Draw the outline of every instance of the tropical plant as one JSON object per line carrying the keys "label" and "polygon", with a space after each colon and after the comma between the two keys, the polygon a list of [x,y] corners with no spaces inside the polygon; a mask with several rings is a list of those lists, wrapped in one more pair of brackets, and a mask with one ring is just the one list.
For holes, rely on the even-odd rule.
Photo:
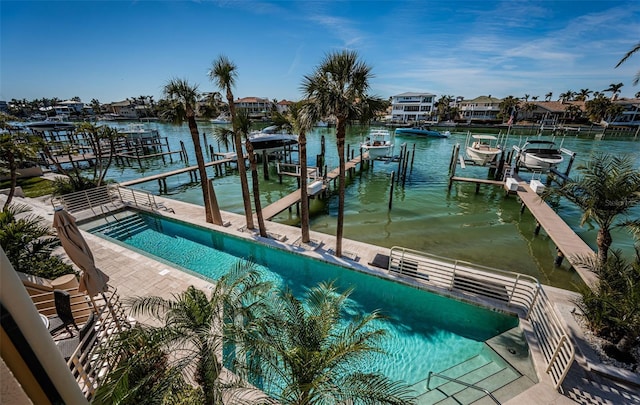
{"label": "tropical plant", "polygon": [[357,53],[353,51],[339,51],[327,55],[313,74],[303,77],[302,89],[305,98],[319,116],[323,117],[334,116],[336,120],[336,136],[339,161],[338,191],[339,195],[335,253],[337,257],[342,257],[342,247],[345,201],[345,144],[346,128],[350,120],[359,119],[374,99],[367,94],[369,87],[369,81],[372,77],[371,68],[359,59]]}
{"label": "tropical plant", "polygon": [[257,157],[254,152],[253,144],[250,142],[249,135],[251,128],[251,123],[248,112],[245,109],[237,112],[234,118],[235,123],[234,126],[238,131],[235,135],[244,137],[245,146],[250,164],[251,175],[252,179],[252,188],[254,203],[260,236],[264,237],[268,237],[261,206],[259,186],[259,179],[257,169]]}
{"label": "tropical plant", "polygon": [[604,266],[588,259],[584,260],[583,264],[597,275],[598,280],[593,289],[586,286],[582,288],[581,295],[576,302],[581,311],[589,329],[599,336],[612,343],[604,347],[605,352],[616,359],[626,362],[634,362],[630,353],[632,348],[639,345],[640,329],[640,251],[636,250],[635,261],[627,261],[622,255],[620,251],[613,251]]}
{"label": "tropical plant", "polygon": [[598,226],[597,241],[597,264],[600,269],[605,267],[612,242],[611,229],[619,224],[615,222],[620,216],[629,214],[632,209],[640,204],[640,171],[635,169],[629,156],[615,156],[601,153],[595,155],[584,165],[579,165],[580,176],[569,180],[558,188],[549,189],[549,193],[560,195],[573,203],[582,210],[581,225],[592,222]]}
{"label": "tropical plant", "polygon": [[608,116],[610,110],[613,104],[610,99],[605,97],[601,95],[597,95],[591,100],[586,101],[585,106],[585,110],[588,116],[590,121],[597,124],[601,124]]}
{"label": "tropical plant", "polygon": [[95,163],[93,166],[93,181],[98,188],[105,182],[106,175],[116,153],[116,143],[118,139],[123,137],[117,129],[105,125],[97,126],[93,124],[84,122],[78,128],[78,132],[83,135],[88,141],[95,155]]}
{"label": "tropical plant", "polygon": [[[285,115],[275,112],[272,116],[272,120],[275,125],[288,131],[293,132],[298,134],[298,140],[300,167],[300,173],[308,173],[306,133],[312,128],[313,123],[320,119],[313,109],[313,106],[303,101],[292,104]],[[301,174],[300,179],[300,187],[301,197],[300,208],[301,240],[304,244],[310,242],[309,221],[309,204],[307,184],[308,182],[307,176]]]}
{"label": "tropical plant", "polygon": [[561,101],[563,103],[570,101],[572,101],[574,98],[576,93],[575,92],[571,90],[567,90],[566,92],[560,94],[559,97],[559,101]]}
{"label": "tropical plant", "polygon": [[589,96],[594,92],[588,89],[581,89],[578,93],[575,99],[579,101],[584,101],[588,100]]}
{"label": "tropical plant", "polygon": [[602,91],[609,92],[611,92],[611,100],[615,99],[618,93],[620,93],[620,89],[625,85],[622,83],[613,83],[606,89]]}
{"label": "tropical plant", "polygon": [[513,117],[513,123],[517,120],[519,100],[513,96],[509,95],[501,101],[499,105],[500,111],[499,115],[503,121],[509,120],[512,115]]}
{"label": "tropical plant", "polygon": [[204,159],[200,142],[200,137],[198,127],[195,118],[195,108],[197,97],[197,85],[192,85],[184,79],[173,78],[164,86],[164,93],[167,98],[173,102],[175,114],[174,119],[174,123],[181,123],[187,121],[189,129],[194,146],[204,201],[206,218],[207,222],[219,225],[223,224],[218,203],[213,186],[208,180]]}
{"label": "tropical plant", "polygon": [[551,101],[552,97],[553,97],[553,93],[551,92],[549,92],[545,94],[545,101]]}
{"label": "tropical plant", "polygon": [[34,137],[22,132],[13,134],[10,131],[5,133],[0,133],[0,173],[7,171],[10,177],[10,187],[8,195],[3,208],[6,209],[11,204],[17,184],[17,180],[19,173],[19,169],[27,164],[37,156],[37,152],[34,143]]}
{"label": "tropical plant", "polygon": [[[640,43],[638,43],[629,51],[621,59],[616,65],[615,68],[617,68],[627,60],[634,54],[638,51],[640,50]],[[633,85],[637,85],[640,81],[640,71],[638,71],[635,76],[634,78]]]}
{"label": "tropical plant", "polygon": [[[109,398],[127,398],[123,401],[112,403],[132,404],[147,393],[152,393],[157,398],[171,397],[173,388],[185,384],[193,384],[202,398],[197,403],[221,405],[223,395],[234,397],[238,400],[248,394],[261,399],[256,403],[266,403],[265,396],[252,387],[245,387],[242,379],[221,374],[226,360],[233,361],[234,370],[242,370],[246,362],[242,357],[247,351],[243,335],[258,324],[268,309],[265,298],[269,296],[272,287],[270,283],[261,281],[259,273],[251,262],[240,261],[225,275],[217,281],[212,291],[208,293],[191,286],[185,291],[168,298],[154,296],[144,297],[135,297],[125,301],[133,315],[146,315],[152,322],[140,325],[139,329],[125,334],[108,348],[113,357],[121,359],[116,368],[108,374],[101,388],[100,399],[108,404]],[[236,350],[223,350],[223,344],[228,347]]]}
{"label": "tropical plant", "polygon": [[25,215],[32,210],[26,205],[22,204],[11,204],[0,212],[0,244],[16,271],[51,279],[55,279],[61,275],[74,273],[73,267],[63,262],[60,257],[51,253],[60,245],[59,239],[55,237],[51,228],[45,225],[42,218],[31,214]]}
{"label": "tropical plant", "polygon": [[220,55],[214,62],[209,72],[209,78],[216,83],[220,89],[225,90],[231,118],[233,129],[237,163],[242,192],[246,224],[247,229],[254,229],[253,216],[249,191],[247,174],[246,173],[245,159],[242,147],[242,141],[241,136],[238,132],[237,124],[235,118],[236,113],[232,89],[235,84],[237,73],[237,66],[224,55]]}
{"label": "tropical plant", "polygon": [[360,316],[345,316],[350,313],[349,298],[352,290],[339,293],[333,283],[322,283],[308,291],[302,300],[297,298],[289,291],[281,292],[279,305],[261,325],[265,328],[252,337],[253,365],[261,371],[265,387],[268,392],[273,392],[279,403],[300,405],[345,403],[354,404],[412,404],[414,399],[409,388],[403,383],[393,382],[379,373],[361,371],[370,367],[373,361],[380,361],[383,353],[378,343],[386,336],[386,330],[377,328],[375,324],[382,316],[378,311]]}

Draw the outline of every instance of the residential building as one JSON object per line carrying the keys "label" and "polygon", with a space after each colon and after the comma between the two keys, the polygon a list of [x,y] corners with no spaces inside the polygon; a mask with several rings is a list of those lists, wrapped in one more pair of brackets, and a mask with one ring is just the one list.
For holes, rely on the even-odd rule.
{"label": "residential building", "polygon": [[260,119],[268,117],[270,113],[272,106],[272,102],[268,98],[250,97],[246,97],[244,98],[240,98],[233,102],[236,108],[244,110],[248,112],[250,118],[256,119]]}
{"label": "residential building", "polygon": [[463,120],[469,124],[476,123],[499,123],[503,120],[498,117],[500,110],[500,105],[502,99],[497,98],[489,96],[480,96],[470,100],[462,100],[458,103],[459,109],[459,113]]}
{"label": "residential building", "polygon": [[60,106],[63,107],[68,107],[70,111],[71,110],[75,112],[80,113],[83,111],[84,103],[80,101],[71,100],[67,100],[65,101],[59,102],[56,107]]}
{"label": "residential building", "polygon": [[111,112],[125,118],[134,119],[139,119],[138,110],[134,104],[128,100],[124,101],[111,103],[110,106]]}
{"label": "residential building", "polygon": [[295,103],[294,102],[286,100],[282,100],[276,103],[276,110],[281,114],[286,114],[289,110],[290,106]]}
{"label": "residential building", "polygon": [[[573,121],[576,117],[570,110],[580,110],[583,114],[585,110],[585,101],[530,101],[525,103],[520,103],[520,111],[518,115],[518,120],[524,120],[548,126],[560,126],[565,124],[569,120]],[[525,106],[528,104],[533,106],[529,111]]]}
{"label": "residential building", "polygon": [[614,101],[614,104],[621,105],[624,109],[621,115],[614,118],[610,123],[611,125],[626,126],[636,126],[640,127],[640,99],[636,98],[632,99],[622,98]]}
{"label": "residential building", "polygon": [[407,92],[392,96],[391,100],[392,108],[391,115],[392,121],[405,123],[431,120],[434,116],[435,112],[435,102],[436,95],[429,93]]}

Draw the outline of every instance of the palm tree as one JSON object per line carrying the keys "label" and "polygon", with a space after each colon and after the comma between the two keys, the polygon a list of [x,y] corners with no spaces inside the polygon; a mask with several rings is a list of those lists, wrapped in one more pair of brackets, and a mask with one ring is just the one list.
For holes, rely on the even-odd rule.
{"label": "palm tree", "polygon": [[197,85],[191,85],[184,79],[173,78],[164,86],[164,93],[167,98],[174,102],[174,109],[175,113],[174,122],[181,123],[187,121],[194,146],[195,152],[204,200],[206,219],[207,222],[219,225],[223,224],[215,192],[208,180],[204,159],[200,143],[200,137],[198,127],[195,118],[195,109],[197,97]]}
{"label": "palm tree", "polygon": [[586,101],[593,92],[594,91],[592,91],[588,89],[581,89],[578,93],[576,100],[582,101]]}
{"label": "palm tree", "polygon": [[219,88],[225,90],[233,128],[237,160],[237,164],[241,185],[244,207],[247,229],[254,229],[253,217],[247,177],[241,136],[238,132],[236,120],[234,119],[236,114],[232,90],[237,76],[237,66],[225,56],[221,54],[213,63],[212,67],[209,72],[209,78],[216,83]]}
{"label": "palm tree", "polygon": [[545,101],[551,101],[551,99],[553,95],[553,93],[551,92],[547,92],[549,93],[545,94]]}
{"label": "palm tree", "polygon": [[602,91],[607,91],[612,93],[611,96],[611,100],[613,101],[616,97],[619,92],[620,94],[620,89],[625,85],[622,83],[613,83],[606,89]]}
{"label": "palm tree", "polygon": [[34,147],[33,137],[24,133],[12,134],[8,132],[0,134],[0,173],[6,170],[9,174],[10,178],[10,187],[8,195],[4,205],[3,210],[8,208],[12,201],[17,184],[17,180],[20,166],[27,161],[36,157],[37,153]]}
{"label": "palm tree", "polygon": [[[640,50],[640,43],[638,43],[628,52],[625,55],[617,64],[615,67],[616,68],[618,67],[634,54],[639,50]],[[633,85],[637,85],[640,81],[640,71],[637,72],[634,78]]]}
{"label": "palm tree", "polygon": [[[256,268],[251,262],[239,261],[229,272],[216,282],[214,290],[208,293],[191,286],[185,291],[168,298],[153,296],[132,298],[126,301],[133,315],[146,315],[154,324],[143,324],[138,331],[119,338],[109,349],[113,357],[125,355],[113,372],[108,374],[98,397],[103,398],[128,396],[131,400],[142,393],[152,393],[157,397],[164,397],[172,387],[186,383],[192,383],[198,387],[202,398],[198,403],[221,405],[223,392],[226,396],[232,392],[238,397],[244,394],[261,395],[255,388],[243,388],[244,380],[222,381],[221,374],[226,355],[231,359],[236,355],[236,367],[242,367],[243,361],[238,360],[239,345],[247,340],[237,338],[259,323],[268,307],[263,299],[271,290],[271,284],[262,281]],[[163,372],[154,369],[140,370],[147,361],[156,362]],[[223,351],[223,343],[236,348],[235,352]],[[132,380],[136,372],[143,383]]]}
{"label": "palm tree", "polygon": [[363,108],[371,99],[366,93],[369,87],[369,81],[372,76],[370,67],[358,59],[357,53],[353,51],[341,51],[326,55],[324,59],[313,74],[303,77],[302,89],[305,97],[316,112],[323,117],[334,116],[336,120],[336,135],[339,160],[339,193],[338,214],[336,232],[336,246],[335,253],[337,257],[342,257],[342,246],[345,200],[345,142],[346,128],[350,119],[358,119],[362,114]]}
{"label": "palm tree", "polygon": [[628,214],[632,208],[640,205],[640,171],[634,169],[631,159],[627,156],[615,156],[604,154],[596,154],[587,164],[577,167],[582,176],[569,180],[559,188],[549,191],[563,197],[572,202],[582,210],[581,225],[593,221],[598,225],[597,244],[597,265],[601,267],[605,266],[608,256],[608,252],[612,243],[611,229],[618,224],[614,223],[619,216]]}
{"label": "palm tree", "polygon": [[259,179],[257,169],[257,157],[254,152],[253,144],[249,141],[249,133],[251,129],[251,123],[248,112],[246,110],[242,110],[237,112],[234,118],[234,127],[238,129],[236,135],[244,137],[245,142],[245,146],[250,164],[251,175],[252,179],[252,188],[255,208],[260,236],[264,237],[268,237],[261,207],[259,184]]}
{"label": "palm tree", "polygon": [[272,121],[278,126],[298,134],[299,157],[300,163],[300,175],[301,208],[300,212],[301,232],[301,240],[304,244],[310,242],[309,221],[309,205],[307,185],[307,163],[306,134],[312,127],[313,123],[321,118],[315,112],[312,105],[303,101],[291,105],[286,116],[276,112],[272,117]]}
{"label": "palm tree", "polygon": [[303,405],[326,403],[373,404],[410,404],[414,400],[408,387],[402,383],[393,382],[377,372],[367,373],[360,370],[368,365],[372,355],[384,354],[378,343],[386,336],[386,330],[375,328],[375,322],[383,317],[377,310],[372,313],[345,319],[343,314],[350,313],[348,305],[351,289],[339,294],[333,283],[322,283],[308,290],[304,298],[298,299],[289,291],[283,291],[280,296],[280,305],[262,325],[266,328],[255,335],[251,345],[254,349],[253,361],[263,374],[265,385],[269,392],[274,392],[281,404]]}
{"label": "palm tree", "polygon": [[559,101],[561,101],[563,103],[573,100],[574,96],[575,96],[575,92],[571,90],[567,90],[566,92],[560,94],[559,97]]}

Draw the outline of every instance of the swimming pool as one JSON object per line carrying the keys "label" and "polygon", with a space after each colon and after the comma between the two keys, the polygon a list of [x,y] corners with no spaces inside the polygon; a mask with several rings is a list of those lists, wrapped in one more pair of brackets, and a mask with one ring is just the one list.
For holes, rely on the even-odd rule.
{"label": "swimming pool", "polygon": [[289,287],[297,296],[322,281],[335,280],[337,287],[342,290],[353,287],[350,309],[365,313],[378,309],[389,317],[376,326],[389,331],[382,348],[388,353],[384,360],[370,362],[368,371],[378,371],[392,379],[414,384],[425,379],[430,371],[441,372],[474,357],[492,357],[491,350],[487,350],[485,341],[518,326],[518,317],[451,299],[416,288],[331,264],[208,229],[145,213],[128,212],[116,223],[83,225],[89,231],[187,271],[215,280],[227,272],[240,257],[250,259],[258,264],[263,277],[282,287]]}

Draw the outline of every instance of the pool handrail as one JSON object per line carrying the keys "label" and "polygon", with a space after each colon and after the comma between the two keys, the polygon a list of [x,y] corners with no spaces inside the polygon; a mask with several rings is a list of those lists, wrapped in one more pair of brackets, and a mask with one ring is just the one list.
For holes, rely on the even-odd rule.
{"label": "pool handrail", "polygon": [[465,296],[471,296],[500,302],[510,307],[518,308],[524,311],[524,319],[530,323],[538,341],[539,347],[547,364],[545,370],[552,380],[555,388],[559,389],[571,366],[575,357],[575,349],[565,329],[542,286],[535,277],[430,254],[394,245],[390,250],[387,272],[411,278],[421,284],[447,291],[454,291]]}
{"label": "pool handrail", "polygon": [[502,405],[498,400],[491,392],[484,388],[473,385],[454,378],[449,377],[441,374],[430,371],[428,375],[427,384],[427,390],[429,390],[429,386],[432,375],[464,386],[470,388],[483,392],[487,396],[488,396],[493,400],[495,404]]}

